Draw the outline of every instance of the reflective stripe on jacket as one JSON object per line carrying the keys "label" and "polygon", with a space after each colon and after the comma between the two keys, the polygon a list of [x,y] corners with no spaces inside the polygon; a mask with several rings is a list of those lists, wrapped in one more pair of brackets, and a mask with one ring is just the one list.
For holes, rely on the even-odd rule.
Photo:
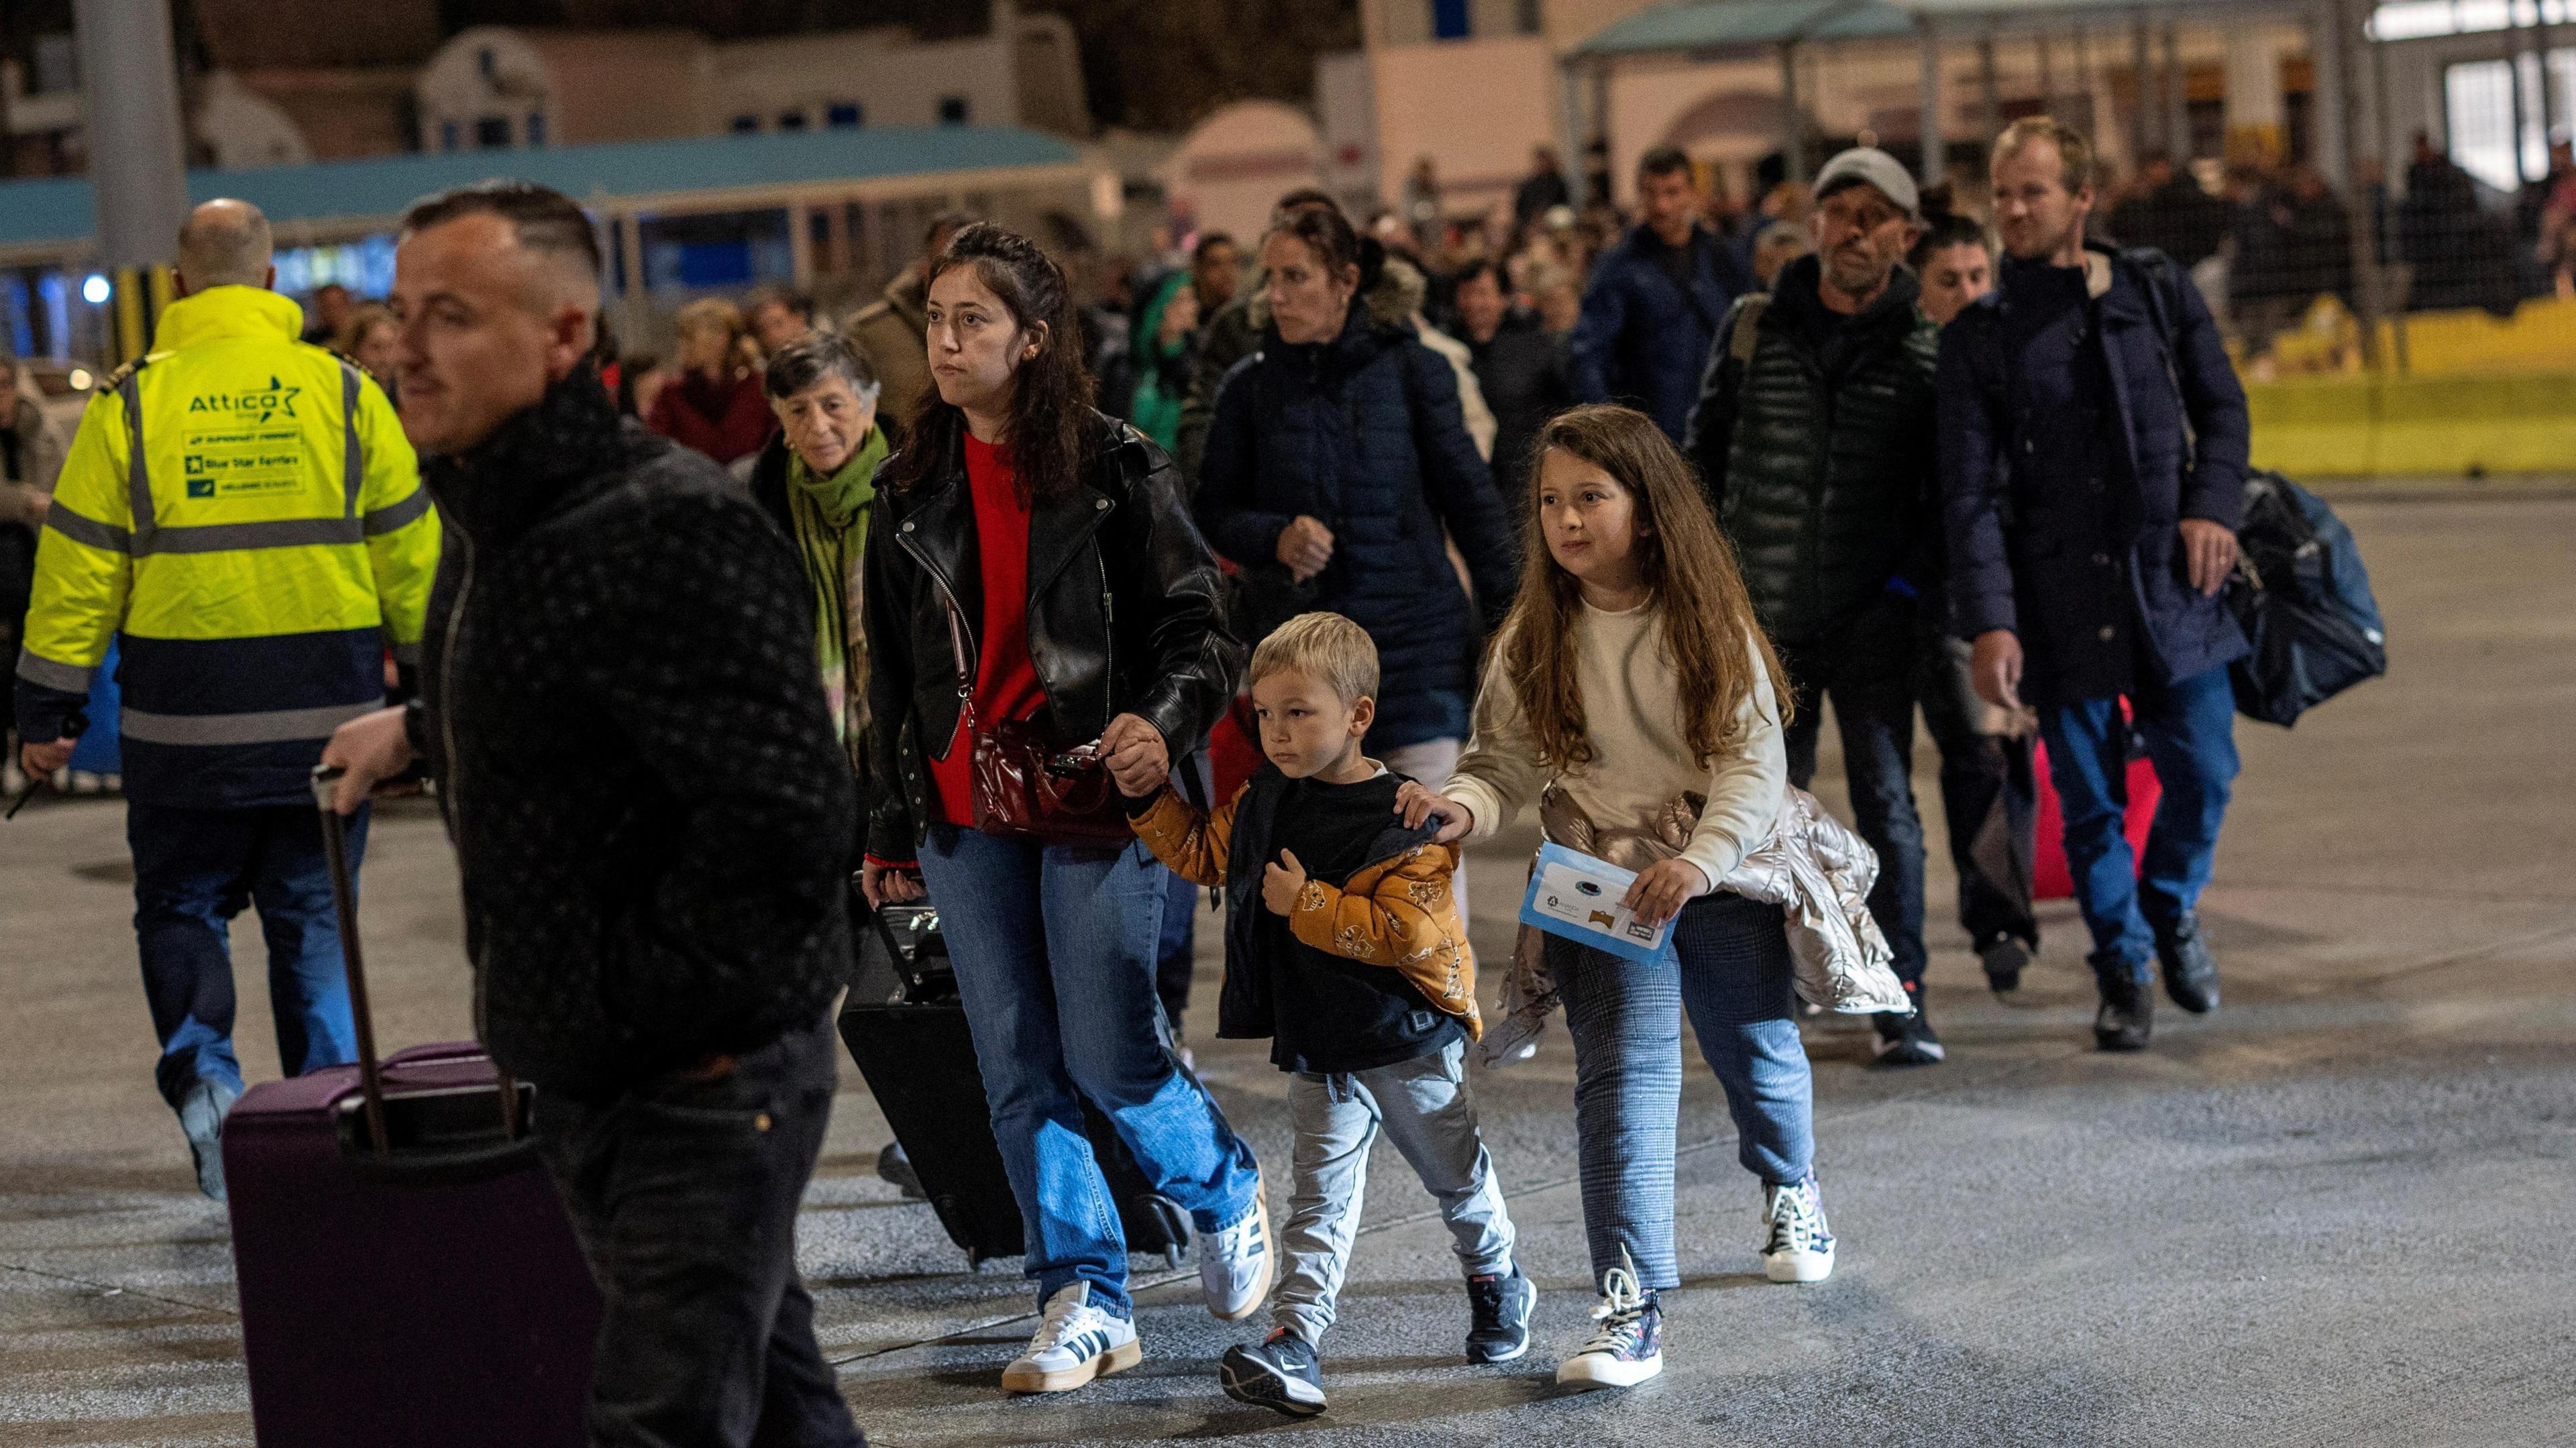
{"label": "reflective stripe on jacket", "polygon": [[415,657],[440,536],[411,448],[382,389],[347,362],[298,341],[301,309],[268,290],[227,285],[174,301],[159,324],[158,349],[94,397],[75,436],[39,546],[34,592],[17,672],[19,728],[30,741],[59,738],[113,639],[120,643],[126,792],[147,802],[199,808],[289,802],[307,798],[304,776],[335,726],[382,704],[382,650]]}

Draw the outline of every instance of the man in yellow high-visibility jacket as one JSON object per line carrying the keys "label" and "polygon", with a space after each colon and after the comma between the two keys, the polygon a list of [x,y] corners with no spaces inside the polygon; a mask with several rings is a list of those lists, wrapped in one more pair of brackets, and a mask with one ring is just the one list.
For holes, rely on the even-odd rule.
{"label": "man in yellow high-visibility jacket", "polygon": [[[385,650],[407,664],[418,649],[440,537],[413,451],[385,394],[354,365],[299,341],[301,309],[274,291],[270,226],[254,206],[215,200],[195,209],[180,236],[178,292],[158,324],[155,351],[101,387],[82,419],[46,519],[17,676],[16,715],[26,770],[48,775],[66,760],[94,672],[114,639],[121,655],[123,762],[143,977],[162,1052],[156,1078],[192,1147],[201,1189],[222,1198],[219,1125],[243,1086],[231,1039],[235,1010],[227,922],[255,903],[267,942],[280,1061],[290,1075],[355,1059],[354,1032],[309,772],[337,724],[383,706]],[[352,868],[364,847],[364,817],[351,821]]]}

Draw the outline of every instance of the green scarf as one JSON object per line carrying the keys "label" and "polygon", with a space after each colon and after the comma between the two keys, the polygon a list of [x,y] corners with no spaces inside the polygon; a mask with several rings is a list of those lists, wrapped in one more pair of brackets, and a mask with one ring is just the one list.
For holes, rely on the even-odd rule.
{"label": "green scarf", "polygon": [[856,761],[866,720],[867,653],[857,614],[863,595],[860,572],[865,540],[866,508],[875,496],[874,475],[890,450],[883,429],[878,427],[834,474],[820,478],[790,449],[787,498],[795,538],[815,602],[817,664],[838,737]]}

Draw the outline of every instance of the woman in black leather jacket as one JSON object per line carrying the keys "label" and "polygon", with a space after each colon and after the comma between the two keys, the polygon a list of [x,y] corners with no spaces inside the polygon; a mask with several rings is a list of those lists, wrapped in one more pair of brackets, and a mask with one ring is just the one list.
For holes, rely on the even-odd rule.
{"label": "woman in black leather jacket", "polygon": [[1248,1314],[1268,1289],[1272,1259],[1256,1161],[1194,1079],[1178,1070],[1159,1033],[1154,969],[1167,874],[1144,848],[1033,843],[977,828],[961,675],[970,678],[973,729],[1032,720],[1062,749],[1093,743],[1120,784],[1142,795],[1202,741],[1234,690],[1243,650],[1225,630],[1217,566],[1175,489],[1176,471],[1160,449],[1092,408],[1062,271],[1027,239],[983,223],[961,230],[931,267],[927,350],[935,387],[909,425],[910,444],[883,469],[864,561],[873,760],[866,890],[872,905],[928,894],[938,907],[1006,1167],[1025,1222],[1028,1274],[1046,1311],[1030,1350],[1004,1371],[1004,1387],[1027,1392],[1065,1390],[1137,1360],[1123,1238],[1083,1128],[1082,1097],[1102,1108],[1156,1190],[1192,1214],[1211,1310],[1229,1319]]}

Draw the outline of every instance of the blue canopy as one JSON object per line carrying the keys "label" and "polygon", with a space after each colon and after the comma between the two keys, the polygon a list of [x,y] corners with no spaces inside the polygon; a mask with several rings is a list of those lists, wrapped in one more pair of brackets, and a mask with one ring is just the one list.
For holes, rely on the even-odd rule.
{"label": "blue canopy", "polygon": [[[229,196],[258,204],[274,225],[350,229],[395,218],[413,199],[501,174],[551,186],[592,207],[684,206],[699,192],[701,201],[721,206],[734,193],[743,207],[764,204],[758,194],[935,174],[1067,166],[1080,159],[1076,147],[1060,138],[1014,127],[929,126],[834,129],[546,148],[441,152],[235,171],[194,170],[187,177],[192,202]],[[95,233],[91,186],[85,177],[0,182],[0,247],[79,246]]]}

